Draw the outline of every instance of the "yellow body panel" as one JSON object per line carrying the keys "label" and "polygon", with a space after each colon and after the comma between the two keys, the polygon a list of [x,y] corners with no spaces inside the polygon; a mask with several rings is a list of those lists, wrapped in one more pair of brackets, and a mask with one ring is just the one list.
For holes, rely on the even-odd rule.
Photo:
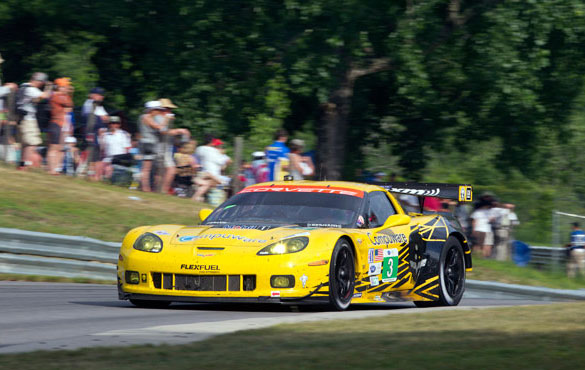
{"label": "yellow body panel", "polygon": [[[320,228],[292,226],[278,227],[269,230],[238,228],[224,228],[216,226],[200,226],[162,225],[136,228],[128,233],[121,246],[118,267],[119,287],[122,293],[153,295],[163,297],[184,297],[238,299],[242,298],[255,299],[270,298],[285,299],[310,297],[327,299],[330,264],[333,249],[340,237],[349,239],[355,251],[356,286],[352,303],[379,302],[393,299],[422,301],[434,299],[438,282],[431,278],[415,286],[414,270],[407,260],[409,235],[417,228],[429,234],[429,240],[433,240],[433,230],[443,226],[432,224],[437,216],[406,217],[402,207],[390,193],[386,192],[400,217],[394,217],[395,221],[403,224],[393,225],[388,220],[384,226],[370,229],[354,228]],[[206,291],[177,289],[177,275],[218,276],[239,276],[239,290]],[[279,255],[257,255],[261,248],[296,234],[308,236],[310,242],[305,249],[299,252]],[[163,241],[163,248],[158,254],[133,249],[134,243],[138,237],[147,232],[157,235]],[[395,256],[398,263],[394,278],[381,275],[377,268],[381,262],[379,253]],[[385,190],[373,185],[343,182],[326,182],[329,186],[365,192]],[[295,282],[293,288],[272,288],[270,278],[275,275],[293,275]],[[243,275],[255,275],[255,290],[243,290]],[[141,281],[137,284],[126,283],[125,271],[137,271]],[[165,288],[164,283],[155,284],[156,274],[173,276],[172,281]],[[293,185],[324,187],[324,182],[300,181]],[[254,186],[290,186],[292,182],[276,182]],[[373,285],[371,275],[379,279],[379,284]]]}

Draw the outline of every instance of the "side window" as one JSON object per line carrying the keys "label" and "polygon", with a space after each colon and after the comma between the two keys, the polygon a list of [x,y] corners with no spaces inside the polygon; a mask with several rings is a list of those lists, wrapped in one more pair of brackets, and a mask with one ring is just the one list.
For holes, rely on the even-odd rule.
{"label": "side window", "polygon": [[378,227],[383,225],[389,216],[395,214],[396,212],[392,204],[388,198],[384,193],[379,191],[369,193],[369,206],[368,217],[369,227],[372,228]]}

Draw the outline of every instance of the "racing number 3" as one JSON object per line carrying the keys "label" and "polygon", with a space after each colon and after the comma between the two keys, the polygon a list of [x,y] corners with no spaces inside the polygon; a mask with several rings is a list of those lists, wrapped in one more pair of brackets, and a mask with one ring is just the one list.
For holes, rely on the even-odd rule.
{"label": "racing number 3", "polygon": [[397,280],[398,260],[398,249],[385,249],[383,253],[384,253],[383,257],[382,280],[384,282],[391,282]]}

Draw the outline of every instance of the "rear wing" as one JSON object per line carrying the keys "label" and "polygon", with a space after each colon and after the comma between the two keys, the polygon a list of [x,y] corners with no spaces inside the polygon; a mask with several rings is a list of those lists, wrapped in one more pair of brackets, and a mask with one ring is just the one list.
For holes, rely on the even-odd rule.
{"label": "rear wing", "polygon": [[390,192],[394,193],[412,195],[420,197],[433,197],[456,200],[460,202],[471,202],[473,199],[473,190],[471,185],[465,184],[426,183],[400,182],[374,182],[370,184],[379,186]]}

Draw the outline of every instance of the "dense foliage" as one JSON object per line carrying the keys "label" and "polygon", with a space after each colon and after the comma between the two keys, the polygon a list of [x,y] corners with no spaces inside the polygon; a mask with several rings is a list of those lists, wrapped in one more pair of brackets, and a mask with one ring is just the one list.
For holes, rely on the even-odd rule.
{"label": "dense foliage", "polygon": [[[84,0],[4,0],[0,5],[0,51],[6,61],[2,67],[3,80],[22,81],[34,70],[47,70],[52,76],[71,75],[78,92],[76,101],[79,105],[89,88],[98,83],[109,91],[108,103],[135,116],[146,99],[169,96],[180,105],[180,124],[191,129],[198,138],[210,130],[225,138],[243,134],[247,139],[247,151],[262,149],[281,125],[298,136],[310,139],[317,151],[321,177],[354,179],[359,168],[384,169],[408,179],[457,180],[489,185],[515,178],[535,184],[564,185],[581,196],[585,195],[584,155],[585,134],[583,120],[585,52],[585,3],[568,0],[319,0],[249,1],[171,0],[103,0],[95,3]],[[462,167],[454,176],[453,167]]]}

